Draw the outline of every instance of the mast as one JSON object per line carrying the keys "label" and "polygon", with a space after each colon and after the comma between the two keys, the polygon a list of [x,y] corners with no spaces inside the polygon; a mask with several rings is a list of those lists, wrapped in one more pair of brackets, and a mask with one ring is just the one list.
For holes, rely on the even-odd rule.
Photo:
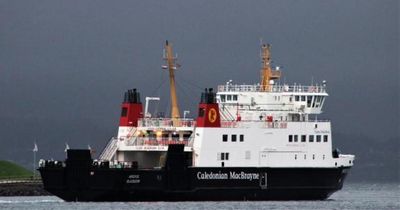
{"label": "mast", "polygon": [[175,80],[174,72],[177,68],[176,62],[177,58],[173,56],[172,44],[167,41],[169,40],[166,40],[165,49],[164,60],[166,60],[167,64],[167,66],[163,66],[163,68],[168,68],[169,72],[170,86],[171,106],[171,118],[175,119],[180,118],[180,115],[178,103],[176,91]]}
{"label": "mast", "polygon": [[261,91],[270,91],[270,81],[275,79],[279,79],[281,75],[281,73],[277,68],[277,71],[273,71],[271,67],[271,51],[270,53],[271,45],[269,44],[262,44],[261,49],[262,68],[261,73]]}

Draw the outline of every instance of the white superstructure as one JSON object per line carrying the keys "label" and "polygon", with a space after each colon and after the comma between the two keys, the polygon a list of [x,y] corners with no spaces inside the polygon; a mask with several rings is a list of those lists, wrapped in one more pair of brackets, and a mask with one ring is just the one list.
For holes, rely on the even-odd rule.
{"label": "white superstructure", "polygon": [[[192,119],[164,118],[152,118],[147,115],[137,120],[137,127],[120,127],[118,138],[114,139],[114,155],[101,158],[122,162],[130,162],[139,161],[139,165],[150,168],[162,166],[168,146],[168,144],[185,144],[185,151],[192,154],[192,167],[274,167],[278,168],[297,167],[313,167],[324,168],[353,166],[354,155],[343,155],[332,149],[332,141],[331,122],[327,120],[321,120],[316,117],[322,113],[322,109],[328,95],[325,81],[307,86],[299,85],[275,84],[274,79],[279,78],[282,72],[270,70],[268,52],[263,59],[268,62],[263,63],[263,78],[269,79],[269,83],[261,82],[269,85],[234,85],[231,80],[224,85],[218,86],[215,98],[218,112],[213,111],[212,115],[219,114],[218,118],[214,118],[206,109],[206,114],[211,121],[220,120],[218,126],[204,126]],[[111,143],[105,149],[103,154],[110,154],[113,145]],[[199,116],[204,114],[204,110],[199,109]],[[263,50],[270,50],[266,46]]]}

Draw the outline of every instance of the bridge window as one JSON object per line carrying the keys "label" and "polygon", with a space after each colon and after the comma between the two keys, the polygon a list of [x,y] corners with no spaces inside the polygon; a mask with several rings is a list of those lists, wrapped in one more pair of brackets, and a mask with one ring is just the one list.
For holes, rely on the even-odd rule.
{"label": "bridge window", "polygon": [[231,140],[232,142],[236,142],[237,138],[237,135],[233,134],[232,136],[231,134]]}
{"label": "bridge window", "polygon": [[295,97],[295,101],[299,101],[300,96],[296,95]]}
{"label": "bridge window", "polygon": [[323,95],[322,97],[320,106],[322,107],[324,102],[325,98]]}
{"label": "bridge window", "polygon": [[224,134],[222,137],[222,141],[225,142],[229,141],[228,140],[228,135]]}
{"label": "bridge window", "polygon": [[221,102],[225,102],[226,100],[226,96],[224,95],[220,95]]}
{"label": "bridge window", "polygon": [[302,102],[306,101],[306,96],[302,95],[301,97],[301,101],[304,101]]}
{"label": "bridge window", "polygon": [[320,104],[320,103],[322,100],[322,96],[317,96],[316,99],[316,103],[315,107],[318,108]]}
{"label": "bridge window", "polygon": [[294,142],[298,142],[298,135],[294,135]]}
{"label": "bridge window", "polygon": [[309,142],[314,142],[314,135],[309,135]]}
{"label": "bridge window", "polygon": [[232,101],[232,95],[227,95],[227,101]]}
{"label": "bridge window", "polygon": [[242,135],[244,134],[240,135],[240,142],[243,142],[244,140],[244,135]]}
{"label": "bridge window", "polygon": [[301,135],[301,142],[306,142],[306,135]]}
{"label": "bridge window", "polygon": [[323,140],[324,142],[328,142],[328,135],[324,135]]}
{"label": "bridge window", "polygon": [[317,135],[316,140],[316,142],[321,142],[321,135]]}
{"label": "bridge window", "polygon": [[233,101],[237,101],[238,100],[238,96],[237,95],[233,95]]}
{"label": "bridge window", "polygon": [[289,142],[293,142],[293,135],[289,135],[289,140],[288,138]]}
{"label": "bridge window", "polygon": [[316,103],[316,96],[315,96],[312,103],[312,107],[314,108]]}
{"label": "bridge window", "polygon": [[307,96],[307,107],[311,107],[312,100],[312,96]]}

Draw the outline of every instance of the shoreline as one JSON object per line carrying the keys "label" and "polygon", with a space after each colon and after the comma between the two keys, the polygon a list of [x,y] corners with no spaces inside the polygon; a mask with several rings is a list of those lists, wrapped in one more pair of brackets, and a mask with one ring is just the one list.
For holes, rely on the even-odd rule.
{"label": "shoreline", "polygon": [[22,182],[18,183],[1,183],[0,186],[0,196],[8,197],[11,196],[46,196],[53,195],[48,192],[44,190],[42,182]]}

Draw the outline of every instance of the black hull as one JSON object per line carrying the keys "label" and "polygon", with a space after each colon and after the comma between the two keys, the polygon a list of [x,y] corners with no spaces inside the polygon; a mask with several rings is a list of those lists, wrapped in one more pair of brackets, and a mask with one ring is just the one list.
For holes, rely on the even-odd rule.
{"label": "black hull", "polygon": [[334,192],[341,189],[349,167],[322,168],[268,168],[246,167],[193,167],[187,166],[187,160],[182,147],[177,150],[172,149],[168,151],[165,167],[157,169],[112,168],[95,166],[89,154],[70,152],[65,166],[52,164],[39,168],[42,178],[45,190],[67,201],[216,201],[263,200],[325,200]]}
{"label": "black hull", "polygon": [[[51,193],[67,201],[210,201],[233,200],[324,200],[336,191],[341,189],[347,173],[347,168],[224,168],[187,168],[186,178],[181,179],[173,186],[168,186],[168,178],[165,170],[144,170],[122,169],[94,169],[89,172],[94,174],[83,182],[76,180],[70,180],[67,176],[68,170],[64,168],[54,168],[46,169],[40,169],[45,189]],[[198,179],[198,173],[213,173],[228,174],[227,179]],[[252,180],[248,179],[240,180],[229,177],[232,172],[239,174],[259,174],[258,179]],[[261,183],[265,173],[267,177],[266,184]],[[140,178],[129,179],[133,175]]]}

